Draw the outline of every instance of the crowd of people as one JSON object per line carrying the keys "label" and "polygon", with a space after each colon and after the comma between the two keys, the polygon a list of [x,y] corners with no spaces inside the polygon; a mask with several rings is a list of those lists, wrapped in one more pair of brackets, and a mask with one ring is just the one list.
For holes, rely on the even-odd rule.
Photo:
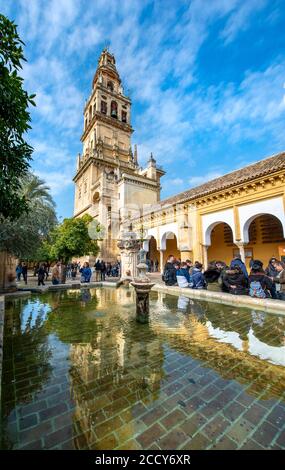
{"label": "crowd of people", "polygon": [[[38,286],[45,285],[45,281],[49,279],[51,268],[51,281],[53,285],[57,285],[63,282],[63,268],[65,271],[65,275],[67,279],[75,280],[79,272],[80,276],[80,281],[83,283],[89,283],[92,277],[92,273],[95,272],[95,281],[105,281],[106,277],[120,277],[120,262],[118,261],[113,264],[104,262],[104,260],[97,260],[92,270],[89,263],[85,262],[81,265],[80,261],[76,262],[72,262],[63,267],[62,263],[58,261],[52,266],[48,263],[43,262],[35,264],[33,271],[34,277],[37,277]],[[18,262],[16,269],[16,273],[17,281],[21,281],[21,276],[23,276],[23,280],[27,285],[28,265],[24,262]]]}
{"label": "crowd of people", "polygon": [[222,261],[212,261],[205,271],[202,265],[198,260],[194,264],[189,260],[182,262],[174,258],[172,254],[167,259],[162,277],[163,281],[169,286],[177,285],[182,288],[207,289],[208,285],[216,283],[219,287],[221,291],[236,295],[249,295],[256,298],[270,298],[274,299],[285,300],[285,264],[281,261],[275,258],[271,258],[265,270],[263,264],[260,260],[251,260],[249,273],[245,264],[242,260],[240,255],[237,255],[228,266]]}

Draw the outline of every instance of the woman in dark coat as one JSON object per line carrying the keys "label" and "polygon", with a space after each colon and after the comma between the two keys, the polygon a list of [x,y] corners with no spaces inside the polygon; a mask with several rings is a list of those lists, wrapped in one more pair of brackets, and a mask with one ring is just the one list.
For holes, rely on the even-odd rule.
{"label": "woman in dark coat", "polygon": [[225,272],[225,274],[223,278],[223,283],[229,293],[236,295],[246,295],[248,292],[248,281],[244,274],[242,270],[239,266],[233,266],[235,267],[231,268]]}
{"label": "woman in dark coat", "polygon": [[176,284],[177,282],[176,273],[176,269],[174,265],[174,256],[170,255],[172,256],[169,256],[164,268],[163,277],[163,281],[164,281],[166,285],[171,286]]}
{"label": "woman in dark coat", "polygon": [[44,281],[45,277],[45,272],[46,274],[45,268],[43,264],[40,264],[39,268],[38,269],[38,286],[43,285],[45,285]]}

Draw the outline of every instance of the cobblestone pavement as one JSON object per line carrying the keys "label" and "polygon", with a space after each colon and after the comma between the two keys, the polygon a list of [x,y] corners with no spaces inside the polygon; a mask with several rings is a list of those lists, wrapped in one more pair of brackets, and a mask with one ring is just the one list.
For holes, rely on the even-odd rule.
{"label": "cobblestone pavement", "polygon": [[3,437],[2,448],[23,449],[268,449],[285,449],[285,402],[284,335],[285,319],[248,310],[191,301],[163,294],[152,293],[150,324],[138,325],[134,320],[133,311],[134,295],[130,289],[97,288],[83,291],[55,292],[7,301],[6,310],[2,395]]}

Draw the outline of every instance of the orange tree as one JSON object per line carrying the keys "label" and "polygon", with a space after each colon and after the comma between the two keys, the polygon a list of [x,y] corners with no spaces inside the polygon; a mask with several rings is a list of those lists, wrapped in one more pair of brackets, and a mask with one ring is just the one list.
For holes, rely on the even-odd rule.
{"label": "orange tree", "polygon": [[[50,257],[54,260],[60,260],[64,266],[74,257],[80,257],[86,255],[97,255],[99,251],[97,240],[92,239],[89,234],[88,228],[93,219],[91,216],[87,214],[80,218],[67,218],[48,235],[50,239],[49,244]],[[63,269],[62,283],[64,283],[66,276],[65,269]],[[101,227],[98,224],[98,233]]]}

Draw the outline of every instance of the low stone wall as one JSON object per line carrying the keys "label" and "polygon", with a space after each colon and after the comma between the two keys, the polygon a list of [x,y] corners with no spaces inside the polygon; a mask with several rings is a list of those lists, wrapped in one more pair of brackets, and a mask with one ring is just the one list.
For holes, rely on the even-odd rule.
{"label": "low stone wall", "polygon": [[177,296],[182,295],[189,298],[218,303],[226,305],[231,305],[237,307],[242,307],[253,308],[256,310],[261,310],[269,313],[273,313],[281,315],[285,315],[285,301],[282,301],[270,299],[260,299],[249,297],[251,296],[236,295],[220,292],[186,288],[182,288],[175,286],[166,286],[156,283],[152,290],[159,292],[162,292]]}
{"label": "low stone wall", "polygon": [[5,298],[31,295],[31,293],[43,293],[52,291],[65,290],[73,289],[90,288],[100,287],[104,286],[109,287],[117,287],[123,283],[120,280],[115,282],[108,281],[104,281],[85,283],[75,282],[77,283],[70,283],[55,285],[38,286],[28,287],[20,290],[20,289],[14,292],[5,293]]}

